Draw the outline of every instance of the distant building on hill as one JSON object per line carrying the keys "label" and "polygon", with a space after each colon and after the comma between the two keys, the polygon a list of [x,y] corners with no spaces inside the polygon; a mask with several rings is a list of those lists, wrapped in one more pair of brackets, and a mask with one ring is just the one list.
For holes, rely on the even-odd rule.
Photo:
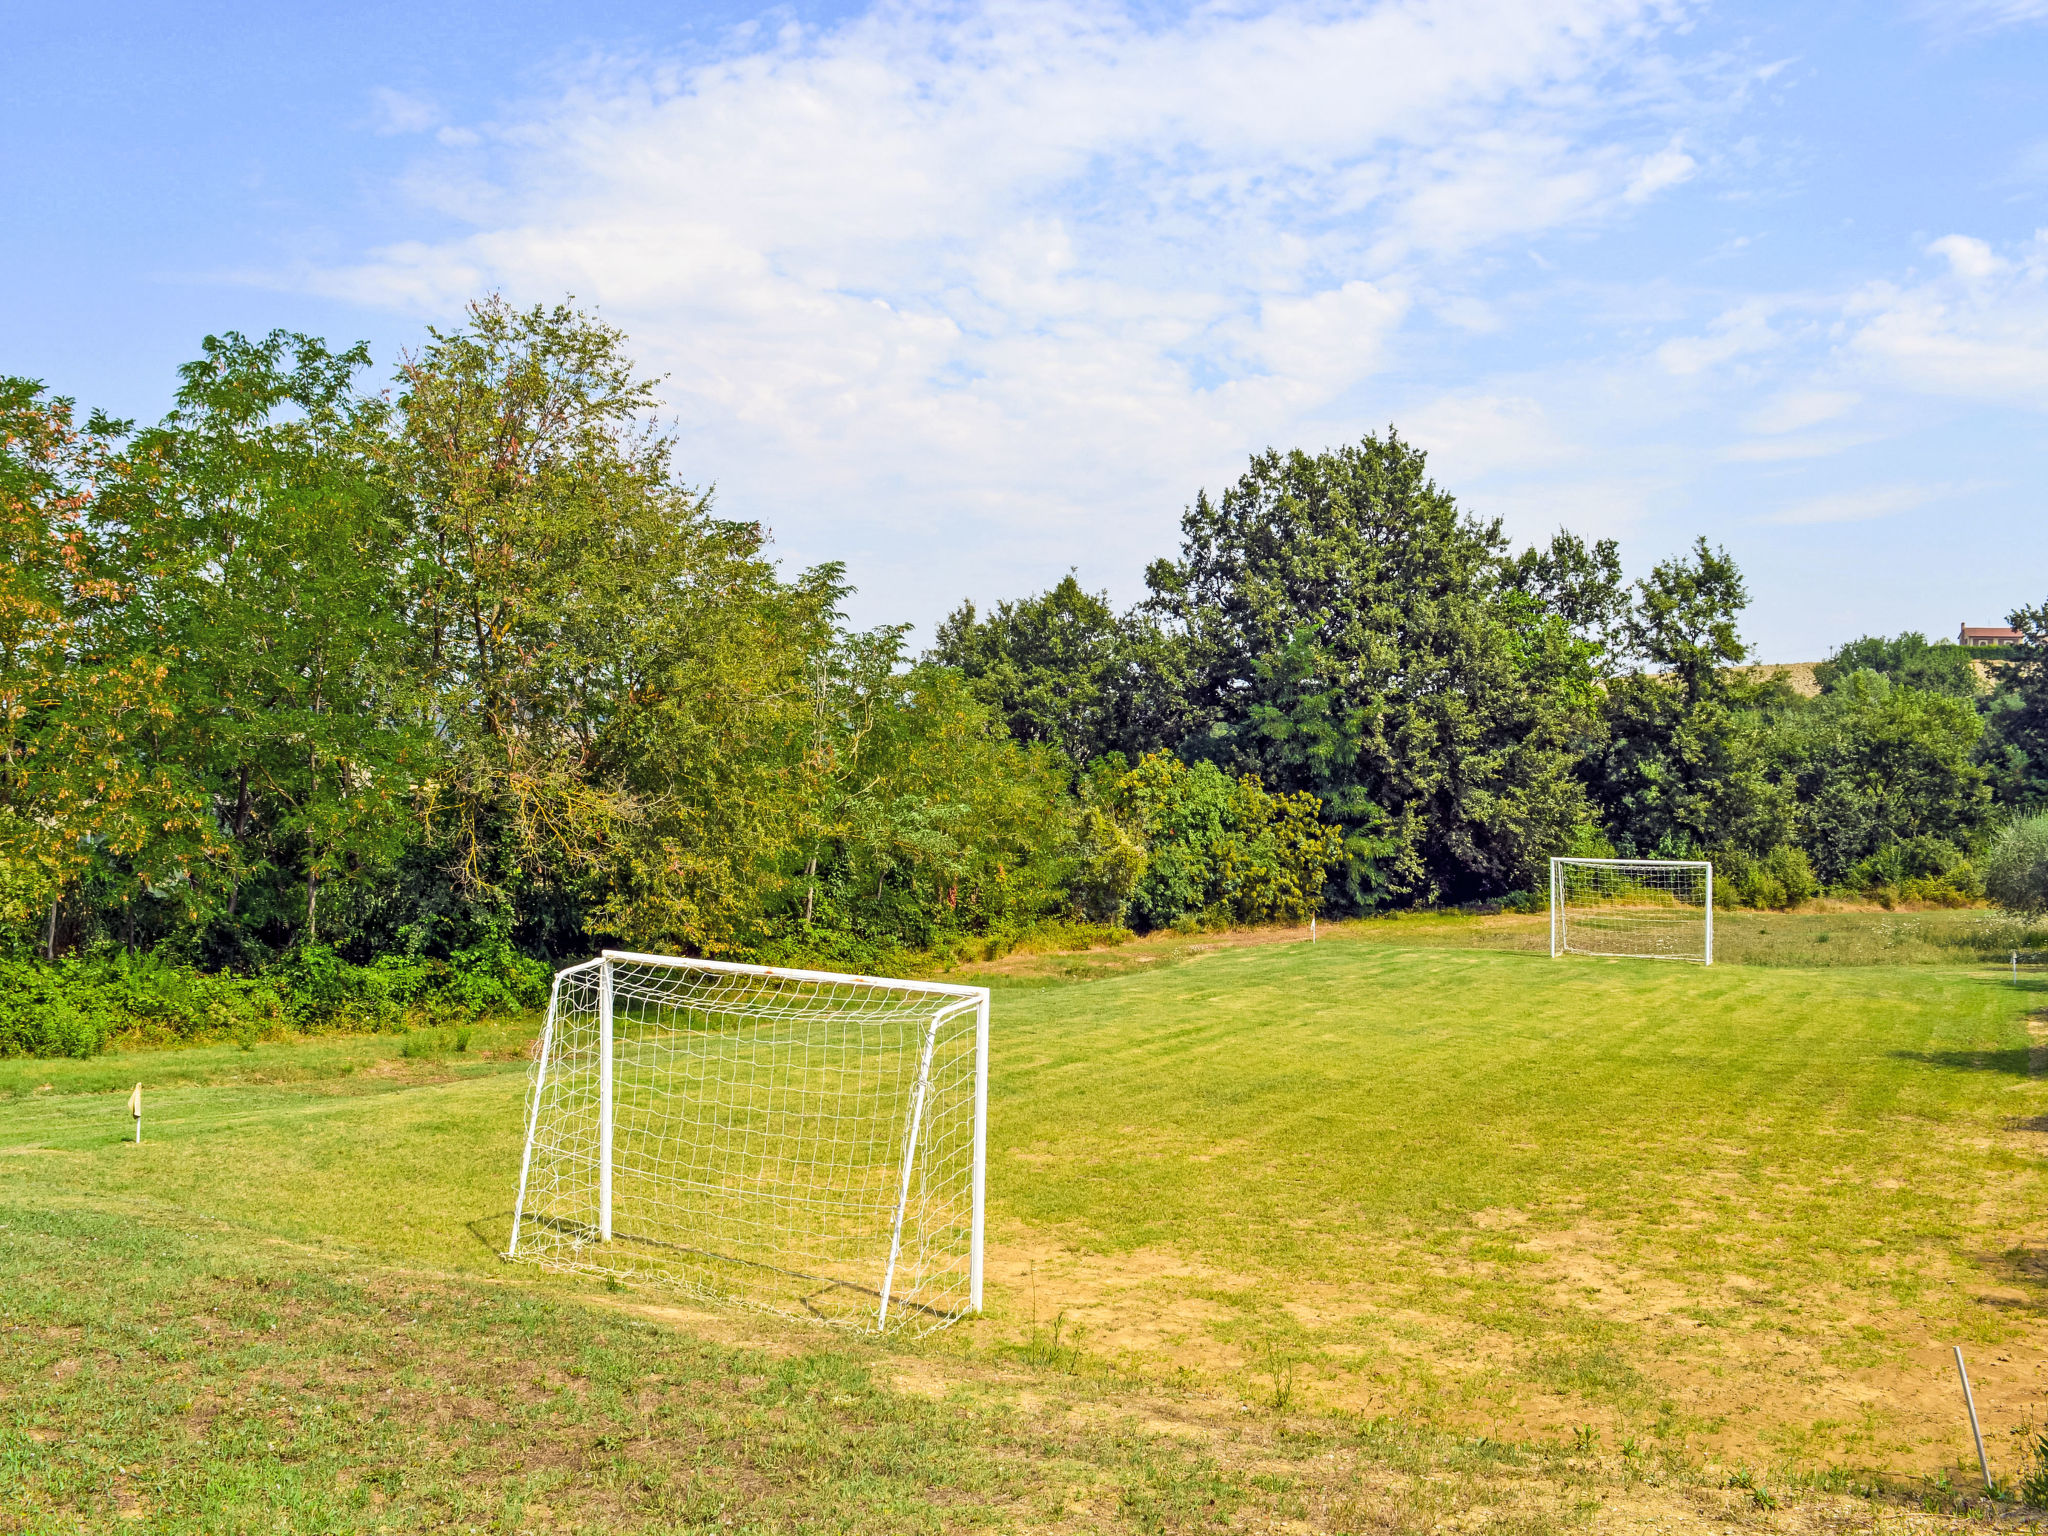
{"label": "distant building on hill", "polygon": [[1959,629],[1958,644],[1965,647],[2003,646],[2020,643],[2022,636],[2018,630],[2008,627],[1976,627],[1964,625]]}

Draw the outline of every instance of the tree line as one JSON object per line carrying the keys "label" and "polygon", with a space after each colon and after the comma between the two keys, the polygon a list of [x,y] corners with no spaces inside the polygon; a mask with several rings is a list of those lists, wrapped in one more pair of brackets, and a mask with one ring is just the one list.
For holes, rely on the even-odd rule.
{"label": "tree line", "polygon": [[1074,762],[1119,761],[1162,750],[1314,800],[1340,835],[1323,909],[1357,915],[1405,905],[1484,902],[1539,891],[1551,855],[1712,858],[1726,900],[1782,906],[1826,890],[1892,899],[1963,903],[1982,893],[1980,863],[1996,827],[2048,804],[2048,607],[2011,615],[2023,638],[2012,659],[1986,670],[1964,649],[1913,634],[1848,641],[1815,669],[1818,697],[1803,696],[1785,668],[1755,666],[1738,629],[1747,591],[1735,563],[1704,540],[1629,583],[1616,544],[1561,531],[1544,546],[1513,551],[1498,525],[1466,514],[1427,476],[1424,456],[1392,431],[1331,452],[1264,453],[1217,501],[1201,494],[1182,518],[1182,553],[1146,571],[1147,597],[1121,614],[1070,578],[984,615],[965,604],[943,624],[931,658],[958,670],[1019,741],[1047,744]]}
{"label": "tree line", "polygon": [[1179,553],[1148,568],[1145,598],[1121,613],[1070,576],[1042,594],[954,612],[916,655],[906,625],[853,629],[842,567],[780,572],[759,525],[720,518],[708,494],[683,480],[622,334],[567,305],[520,310],[492,297],[406,355],[387,388],[367,386],[368,353],[293,334],[209,337],[155,426],[87,416],[29,379],[0,379],[0,930],[20,998],[62,993],[21,968],[120,970],[131,1015],[137,966],[220,983],[200,1011],[403,1006],[425,995],[527,1000],[550,966],[604,943],[871,970],[1002,945],[1052,922],[1154,927],[1515,899],[1559,852],[1713,856],[1740,900],[1784,903],[1824,886],[1960,901],[1999,819],[2048,800],[2048,615],[2015,614],[2027,642],[1989,687],[1961,651],[1912,636],[1849,643],[1824,666],[1817,700],[1743,664],[1741,573],[1706,541],[1629,584],[1615,544],[1570,534],[1521,552],[1429,478],[1422,454],[1391,431],[1327,453],[1260,454],[1235,485],[1186,509]]}

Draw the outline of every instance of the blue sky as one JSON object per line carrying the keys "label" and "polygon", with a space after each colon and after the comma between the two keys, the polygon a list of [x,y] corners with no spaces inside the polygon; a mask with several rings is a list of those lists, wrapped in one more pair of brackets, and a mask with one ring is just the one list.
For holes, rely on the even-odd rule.
{"label": "blue sky", "polygon": [[121,414],[155,416],[202,334],[283,327],[371,343],[380,364],[489,288],[526,303],[574,295],[626,329],[663,388],[690,478],[716,485],[722,511],[767,522],[786,561],[846,560],[861,621],[933,621],[956,603],[1035,591],[1067,569],[1128,601],[1198,487],[1221,488],[1259,447],[1330,445],[1391,422],[1427,449],[1442,483],[1523,541],[1562,525],[1617,538],[1637,572],[1703,533],[1736,554],[1753,587],[1747,632],[1765,659],[1810,659],[1859,632],[1951,631],[2048,598],[2048,0],[1900,0],[1779,6],[1580,0],[1184,7],[1027,4],[848,7],[422,4],[9,7],[0,366]]}

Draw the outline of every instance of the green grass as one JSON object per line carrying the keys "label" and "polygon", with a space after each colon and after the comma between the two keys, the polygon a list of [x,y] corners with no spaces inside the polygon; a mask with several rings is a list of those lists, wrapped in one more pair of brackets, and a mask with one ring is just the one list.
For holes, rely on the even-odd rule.
{"label": "green grass", "polygon": [[[2024,1014],[2048,996],[1988,974],[1901,968],[1809,972],[1543,959],[1331,943],[1223,952],[1158,974],[1032,994],[1009,1010],[994,1088],[1002,1209],[1025,1241],[1108,1256],[1167,1251],[1207,1274],[1240,1336],[1266,1326],[1351,1352],[1342,1374],[1403,1369],[1402,1328],[1422,1328],[1438,1358],[1464,1361],[1481,1397],[1511,1400],[1538,1386],[1649,1415],[1687,1379],[1722,1372],[1728,1389],[1695,1420],[1733,1410],[1761,1385],[1721,1334],[1763,1328],[1798,1346],[1803,1369],[1850,1370],[1939,1334],[1990,1341],[2008,1327],[1968,1286],[2034,1282],[2004,1256],[2021,1244],[2043,1191],[2038,1132],[2009,1130],[2048,1109],[2048,1083],[2034,1077]],[[1191,1283],[1180,1273],[1147,1288],[1150,1296]]]}
{"label": "green grass", "polygon": [[0,1529],[45,1530],[146,1519],[150,1531],[380,1531],[420,1529],[939,1530],[961,1509],[987,1521],[1091,1497],[1143,1528],[1226,1519],[1243,1500],[1243,1486],[1200,1453],[1124,1435],[1099,1439],[1020,1416],[1010,1404],[964,1392],[943,1403],[888,1389],[869,1360],[846,1348],[777,1353],[715,1345],[678,1331],[507,1288],[452,1285],[435,1277],[371,1272],[285,1244],[240,1245],[186,1216],[177,1223],[46,1205],[31,1215],[10,1211],[3,1268],[9,1388],[0,1440]]}
{"label": "green grass", "polygon": [[[2025,1006],[2048,998],[1991,976],[1892,969],[1805,973],[1382,949],[1331,943],[1308,949],[1234,949],[1165,973],[1028,996],[1006,1009],[993,1086],[998,1152],[1033,1154],[1030,1170],[1001,1181],[1004,1208],[1030,1226],[1066,1226],[1109,1252],[1168,1242],[1232,1264],[1277,1264],[1318,1278],[1348,1272],[1345,1250],[1360,1224],[1393,1222],[1420,1235],[1489,1207],[1557,1211],[1666,1229],[1683,1212],[1773,1192],[1768,1218],[1802,1234],[1803,1262],[1824,1262],[1872,1232],[1944,1231],[1958,1168],[1954,1149],[1925,1128],[1963,1121],[1980,1130],[2048,1096],[2030,1077]],[[1868,1190],[1832,1189],[1844,1164],[1881,1163],[1912,1188],[1879,1203]]]}
{"label": "green grass", "polygon": [[[745,1316],[658,1320],[641,1297],[499,1263],[517,1161],[528,1030],[352,1037],[0,1065],[0,1530],[111,1527],[139,1511],[164,1530],[293,1529],[1200,1529],[1284,1519],[1403,1528],[1465,1513],[1533,1529],[1572,1525],[1620,1493],[1684,1520],[1760,1508],[1737,1468],[1782,1500],[1915,1486],[1965,1453],[1944,1346],[1965,1343],[1994,1433],[2037,1403],[2044,1264],[2038,1250],[2048,1086],[2027,1023],[2048,993],[1980,965],[1689,966],[1571,960],[1435,942],[1426,923],[1348,925],[1314,946],[1178,939],[996,972],[989,1315],[920,1345],[883,1347]],[[145,1082],[145,1143],[128,1146],[127,1090]]]}
{"label": "green grass", "polygon": [[[2048,931],[1984,908],[1892,910],[1822,900],[1788,912],[1722,910],[1715,915],[1715,958],[1718,965],[1820,968],[1909,965],[1951,966],[2006,959],[2010,951],[2048,949]],[[1455,913],[1409,913],[1345,924],[1333,936],[1412,947],[1478,948],[1547,955],[1550,943],[1547,915],[1481,917]]]}

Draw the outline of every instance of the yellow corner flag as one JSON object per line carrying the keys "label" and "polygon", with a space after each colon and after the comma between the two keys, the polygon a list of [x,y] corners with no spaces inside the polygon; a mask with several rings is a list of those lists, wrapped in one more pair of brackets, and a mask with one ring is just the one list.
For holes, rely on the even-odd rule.
{"label": "yellow corner flag", "polygon": [[134,1122],[134,1140],[137,1145],[141,1140],[142,1086],[139,1082],[132,1091],[129,1103],[129,1109]]}

